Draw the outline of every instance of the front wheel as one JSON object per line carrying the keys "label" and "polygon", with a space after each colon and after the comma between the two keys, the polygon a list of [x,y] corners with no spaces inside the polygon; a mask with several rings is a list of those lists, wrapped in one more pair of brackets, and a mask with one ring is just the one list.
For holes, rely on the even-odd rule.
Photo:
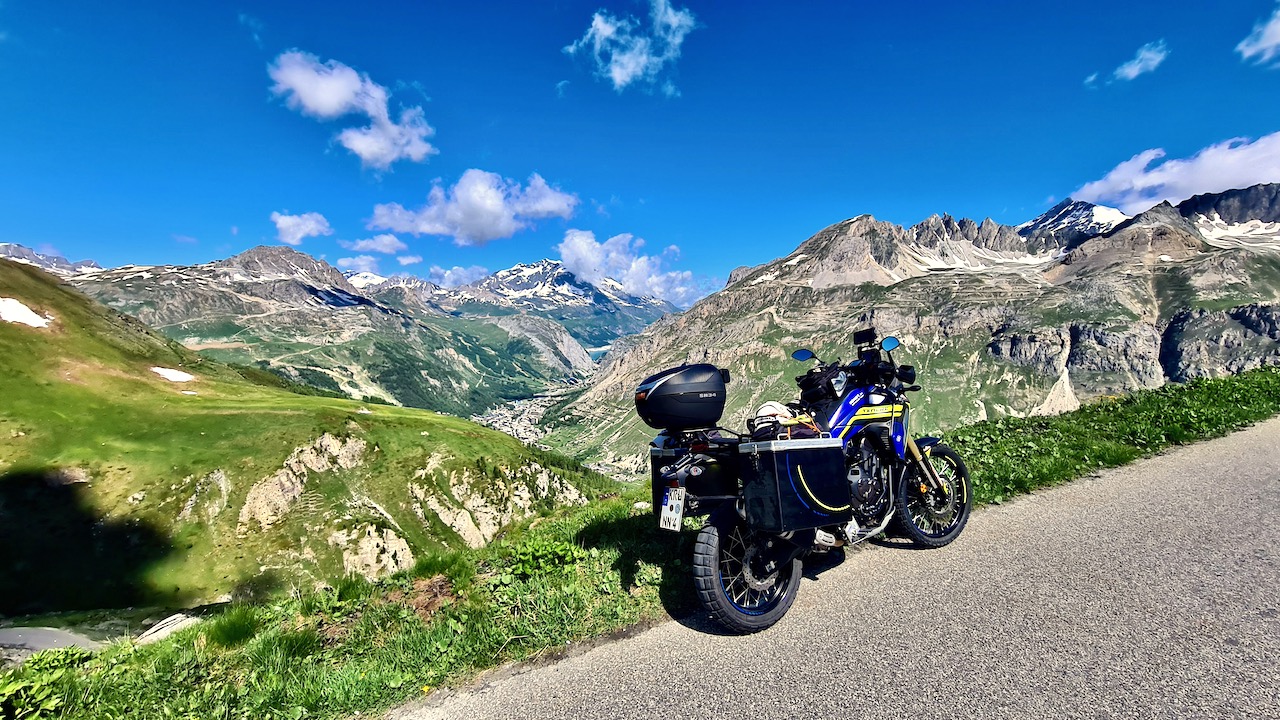
{"label": "front wheel", "polygon": [[960,456],[948,446],[940,444],[934,446],[927,457],[946,490],[942,491],[932,489],[915,468],[905,473],[894,497],[897,529],[914,544],[921,547],[938,548],[949,544],[960,534],[967,522],[972,506],[972,494],[968,470]]}
{"label": "front wheel", "polygon": [[788,611],[796,597],[801,577],[801,561],[795,558],[777,567],[770,566],[770,556],[776,552],[771,543],[781,542],[768,535],[754,531],[734,512],[718,512],[699,532],[694,550],[693,575],[699,601],[715,621],[732,632],[746,634],[760,631],[773,625]]}

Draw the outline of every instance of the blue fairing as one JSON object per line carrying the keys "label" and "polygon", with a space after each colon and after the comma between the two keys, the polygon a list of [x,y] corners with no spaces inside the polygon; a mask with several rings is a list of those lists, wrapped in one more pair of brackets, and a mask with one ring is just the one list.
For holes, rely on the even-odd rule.
{"label": "blue fairing", "polygon": [[855,441],[869,426],[889,424],[891,440],[896,456],[905,459],[907,431],[907,404],[895,398],[882,388],[866,387],[849,390],[839,403],[827,423],[832,435],[841,439],[844,445]]}

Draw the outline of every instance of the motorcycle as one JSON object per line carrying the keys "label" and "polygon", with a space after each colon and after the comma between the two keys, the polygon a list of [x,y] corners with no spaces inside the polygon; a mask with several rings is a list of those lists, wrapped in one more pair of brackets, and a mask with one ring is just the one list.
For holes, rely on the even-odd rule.
{"label": "motorcycle", "polygon": [[969,473],[959,454],[935,437],[911,438],[909,393],[919,390],[914,366],[895,364],[892,353],[901,343],[891,336],[878,341],[874,327],[854,332],[855,361],[826,363],[806,348],[791,353],[795,361],[817,363],[796,379],[800,400],[785,405],[769,402],[749,425],[749,435],[719,427],[731,374],[710,364],[685,365],[663,371],[642,381],[635,394],[637,412],[648,425],[662,431],[650,444],[653,507],[661,528],[680,533],[689,517],[707,516],[696,538],[692,568],[698,599],[714,620],[730,631],[746,634],[769,628],[787,612],[797,596],[804,558],[858,544],[892,530],[918,547],[939,548],[955,540],[966,525],[973,504]]}

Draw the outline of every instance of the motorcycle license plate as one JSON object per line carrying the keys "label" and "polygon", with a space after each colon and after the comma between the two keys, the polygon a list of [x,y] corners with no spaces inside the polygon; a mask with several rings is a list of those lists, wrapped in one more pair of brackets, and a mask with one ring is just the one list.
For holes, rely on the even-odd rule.
{"label": "motorcycle license plate", "polygon": [[668,488],[665,492],[663,506],[660,516],[659,528],[678,532],[681,528],[686,491],[684,488]]}

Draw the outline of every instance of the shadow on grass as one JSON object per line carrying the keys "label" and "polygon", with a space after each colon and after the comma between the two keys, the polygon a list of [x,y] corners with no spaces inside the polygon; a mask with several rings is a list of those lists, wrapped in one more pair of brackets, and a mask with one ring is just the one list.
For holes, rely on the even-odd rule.
{"label": "shadow on grass", "polygon": [[[616,550],[620,556],[613,569],[619,572],[624,592],[635,588],[641,563],[658,566],[661,571],[659,597],[665,610],[672,619],[684,626],[699,632],[716,635],[732,635],[711,619],[698,602],[692,578],[692,557],[697,532],[688,529],[678,534],[658,528],[657,516],[646,514],[622,518],[597,520],[580,530],[576,539],[585,549],[594,547]],[[845,559],[842,549],[825,553],[813,554],[803,559],[803,576],[810,581],[819,579],[820,574],[840,564]]]}
{"label": "shadow on grass", "polygon": [[167,535],[146,522],[130,518],[113,520],[96,513],[87,497],[87,485],[65,471],[51,468],[10,472],[0,475],[0,616],[148,605],[175,606],[184,600],[175,593],[159,591],[147,583],[147,571],[175,549]]}

